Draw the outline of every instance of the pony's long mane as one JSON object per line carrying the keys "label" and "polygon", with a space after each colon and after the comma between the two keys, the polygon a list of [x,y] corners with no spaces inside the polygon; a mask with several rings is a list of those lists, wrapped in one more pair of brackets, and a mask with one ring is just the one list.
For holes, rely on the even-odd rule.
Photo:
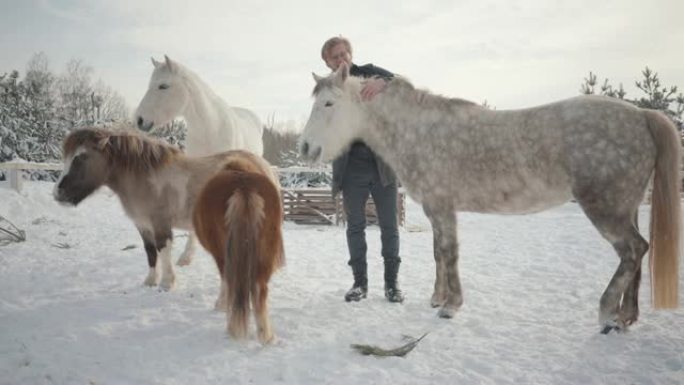
{"label": "pony's long mane", "polygon": [[86,146],[97,150],[104,156],[108,163],[114,167],[135,172],[147,172],[165,165],[182,154],[180,150],[160,140],[145,136],[134,131],[124,130],[115,131],[98,128],[86,128],[77,130],[69,134],[64,142],[63,150],[65,156],[72,154],[81,146]]}

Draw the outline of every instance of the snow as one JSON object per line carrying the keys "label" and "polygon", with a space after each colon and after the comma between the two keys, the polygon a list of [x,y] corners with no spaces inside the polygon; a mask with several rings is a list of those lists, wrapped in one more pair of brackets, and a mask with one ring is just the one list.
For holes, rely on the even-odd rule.
{"label": "snow", "polygon": [[[597,310],[599,297],[617,266],[617,258],[609,244],[602,239],[574,203],[538,214],[523,216],[480,215],[465,213],[459,214],[460,268],[466,303],[453,320],[439,319],[429,303],[434,277],[431,230],[418,205],[408,201],[407,226],[400,232],[403,264],[399,276],[407,298],[404,304],[391,304],[384,300],[378,227],[368,228],[370,298],[358,303],[345,303],[342,296],[351,283],[344,228],[284,224],[287,265],[271,279],[270,314],[278,341],[265,347],[257,343],[253,323],[248,341],[238,342],[227,337],[225,314],[212,310],[218,293],[218,274],[212,258],[202,249],[191,265],[177,269],[177,287],[169,293],[141,285],[149,269],[138,235],[111,191],[103,188],[76,208],[58,206],[51,197],[51,182],[27,182],[22,193],[0,187],[0,213],[26,232],[28,241],[0,247],[0,384],[433,384],[684,384],[684,310],[652,311],[648,275],[644,274],[641,291],[641,318],[627,333],[600,335]],[[406,358],[362,356],[348,346],[353,343],[372,344],[392,349],[404,343],[403,335],[418,336],[429,333]],[[640,217],[642,231],[648,230],[648,206],[643,205]],[[177,257],[185,243],[182,231],[173,247]],[[684,283],[679,294],[684,299]]]}

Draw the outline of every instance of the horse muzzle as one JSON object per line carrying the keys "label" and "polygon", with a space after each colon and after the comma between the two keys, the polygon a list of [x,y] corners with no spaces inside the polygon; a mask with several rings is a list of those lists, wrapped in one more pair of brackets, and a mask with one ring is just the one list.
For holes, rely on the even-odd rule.
{"label": "horse muzzle", "polygon": [[78,204],[74,200],[64,195],[60,195],[54,194],[54,198],[60,205],[65,206],[75,206]]}
{"label": "horse muzzle", "polygon": [[145,121],[141,115],[137,119],[137,125],[140,130],[147,132],[151,130],[154,126],[154,121]]}
{"label": "horse muzzle", "polygon": [[314,146],[310,145],[308,141],[303,141],[300,147],[300,154],[304,159],[309,161],[309,162],[313,163],[317,162],[320,158],[322,151],[322,146]]}
{"label": "horse muzzle", "polygon": [[66,206],[77,206],[83,198],[80,198],[76,195],[67,193],[67,190],[61,187],[56,186],[53,190],[53,196],[56,201],[61,205]]}

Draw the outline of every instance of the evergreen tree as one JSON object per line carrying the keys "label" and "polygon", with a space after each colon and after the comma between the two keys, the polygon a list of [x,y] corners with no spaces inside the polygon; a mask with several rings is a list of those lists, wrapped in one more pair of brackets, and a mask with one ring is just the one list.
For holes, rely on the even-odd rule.
{"label": "evergreen tree", "polygon": [[[603,83],[600,87],[599,95],[603,95],[612,97],[620,99],[624,99],[626,93],[624,90],[622,83],[621,82],[618,88],[619,89],[615,89],[609,84],[609,80],[606,78]],[[597,77],[590,70],[589,77],[584,79],[584,82],[581,86],[580,92],[587,95],[596,94]]]}
{"label": "evergreen tree", "polygon": [[633,99],[625,98],[626,94],[621,83],[616,90],[610,85],[608,79],[605,79],[598,92],[596,91],[597,79],[596,75],[590,72],[588,78],[584,78],[584,83],[581,85],[580,92],[584,94],[598,94],[612,97],[624,100],[642,108],[656,109],[664,112],[673,120],[680,130],[684,129],[684,95],[681,93],[677,94],[677,86],[666,87],[661,85],[660,80],[657,73],[652,71],[647,66],[642,72],[644,80],[635,82],[636,87],[643,92],[645,96]]}
{"label": "evergreen tree", "polygon": [[658,75],[647,67],[642,72],[644,79],[640,81],[635,82],[636,87],[645,93],[645,97],[641,97],[633,101],[638,107],[661,110],[669,116],[682,128],[682,121],[684,109],[684,97],[681,93],[677,94],[677,86],[666,87],[661,85]]}

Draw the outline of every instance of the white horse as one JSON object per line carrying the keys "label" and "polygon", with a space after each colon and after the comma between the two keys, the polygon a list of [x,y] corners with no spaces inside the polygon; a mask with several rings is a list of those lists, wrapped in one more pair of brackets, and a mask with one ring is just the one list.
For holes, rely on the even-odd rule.
{"label": "white horse", "polygon": [[[177,117],[183,117],[187,123],[186,152],[189,157],[204,156],[235,149],[248,150],[260,156],[263,154],[263,127],[257,115],[248,109],[230,106],[194,73],[179,63],[171,60],[165,54],[165,62],[160,62],[152,58],[153,70],[148,89],[135,112],[137,126],[144,131],[149,131],[167,124]],[[191,263],[196,244],[194,234],[190,232],[184,251],[178,261],[179,266]]]}
{"label": "white horse", "polygon": [[674,124],[661,112],[642,109],[611,98],[583,96],[529,109],[506,111],[492,111],[465,100],[442,97],[417,89],[401,77],[391,80],[384,91],[367,103],[360,99],[361,79],[348,76],[348,69],[344,65],[326,79],[316,76],[315,101],[303,135],[300,150],[305,157],[326,161],[335,157],[354,140],[362,139],[393,168],[411,196],[422,203],[433,229],[436,276],[432,305],[441,307],[439,316],[451,318],[463,302],[458,267],[457,211],[488,213],[521,214],[535,212],[556,206],[574,198],[603,237],[612,244],[620,259],[619,266],[600,299],[599,321],[605,334],[613,329],[622,330],[637,320],[641,261],[650,246],[637,229],[637,212],[649,182],[653,175],[650,248],[651,280],[653,303],[656,308],[672,308],[678,305],[678,262],[680,250],[680,141]]}

